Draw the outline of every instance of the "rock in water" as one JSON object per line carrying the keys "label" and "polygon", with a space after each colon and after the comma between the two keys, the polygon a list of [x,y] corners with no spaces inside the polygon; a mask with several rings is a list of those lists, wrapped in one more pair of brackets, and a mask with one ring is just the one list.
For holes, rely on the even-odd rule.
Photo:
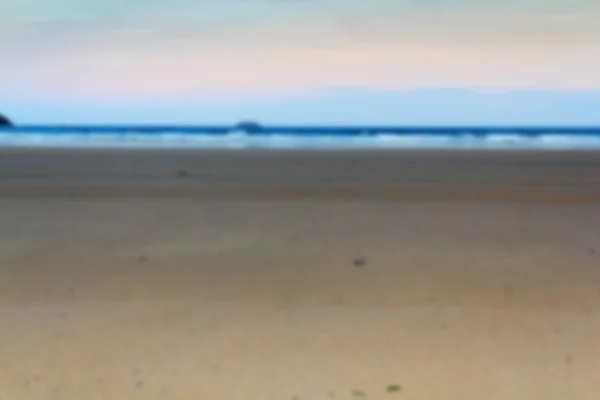
{"label": "rock in water", "polygon": [[263,127],[258,123],[253,121],[243,121],[239,123],[235,126],[235,130],[239,131],[243,131],[247,133],[259,133],[263,131]]}
{"label": "rock in water", "polygon": [[6,117],[1,114],[0,115],[0,127],[6,127],[13,126],[12,122]]}

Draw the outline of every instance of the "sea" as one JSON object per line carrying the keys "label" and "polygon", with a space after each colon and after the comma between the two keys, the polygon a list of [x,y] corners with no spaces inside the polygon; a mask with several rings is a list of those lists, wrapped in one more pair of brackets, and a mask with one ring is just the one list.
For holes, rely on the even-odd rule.
{"label": "sea", "polygon": [[0,148],[113,148],[144,149],[284,149],[296,150],[311,149],[523,149],[600,149],[600,127],[407,127],[382,127],[360,126],[341,127],[325,126],[263,126],[259,128],[245,129],[233,126],[41,126],[0,127]]}

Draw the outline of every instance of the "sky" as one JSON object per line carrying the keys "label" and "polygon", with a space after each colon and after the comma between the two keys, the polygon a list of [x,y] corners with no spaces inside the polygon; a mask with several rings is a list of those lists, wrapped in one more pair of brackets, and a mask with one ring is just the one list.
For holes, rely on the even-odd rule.
{"label": "sky", "polygon": [[479,124],[494,125],[535,124],[600,125],[600,2],[596,0],[172,0],[102,0],[1,0],[0,5],[0,111],[20,123],[157,123],[178,124],[229,123],[248,118],[276,124]]}

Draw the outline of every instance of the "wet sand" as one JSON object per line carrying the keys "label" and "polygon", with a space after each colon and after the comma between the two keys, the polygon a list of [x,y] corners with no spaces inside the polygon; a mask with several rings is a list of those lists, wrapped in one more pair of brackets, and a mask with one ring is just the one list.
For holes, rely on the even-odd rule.
{"label": "wet sand", "polygon": [[[597,399],[600,387],[600,153],[507,151],[267,152],[1,150],[0,161],[0,398],[37,400],[152,399],[389,399]],[[388,385],[401,385],[399,392],[386,393]]]}

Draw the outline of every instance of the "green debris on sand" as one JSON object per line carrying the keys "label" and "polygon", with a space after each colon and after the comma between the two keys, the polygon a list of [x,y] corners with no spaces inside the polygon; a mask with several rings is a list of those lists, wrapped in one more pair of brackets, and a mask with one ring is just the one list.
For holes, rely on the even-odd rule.
{"label": "green debris on sand", "polygon": [[396,384],[391,384],[386,387],[386,392],[390,393],[394,393],[398,392],[402,390],[402,388],[400,385]]}

